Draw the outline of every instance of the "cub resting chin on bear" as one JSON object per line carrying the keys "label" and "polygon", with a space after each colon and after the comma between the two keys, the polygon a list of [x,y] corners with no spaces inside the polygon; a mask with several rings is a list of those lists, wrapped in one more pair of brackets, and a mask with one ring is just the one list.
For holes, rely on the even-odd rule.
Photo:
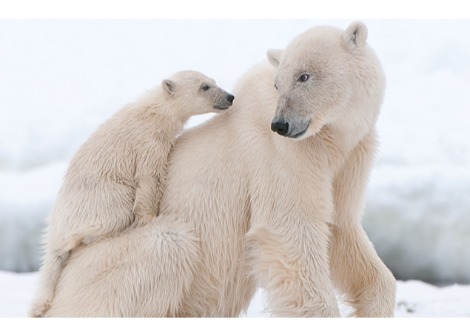
{"label": "cub resting chin on bear", "polygon": [[[77,248],[72,253],[60,276],[51,306],[44,316],[119,317],[219,317],[238,316],[247,309],[257,288],[262,286],[267,294],[267,310],[275,316],[289,317],[340,316],[335,291],[342,294],[356,316],[377,317],[393,316],[395,300],[395,278],[378,256],[361,225],[365,189],[376,149],[376,121],[383,101],[385,77],[378,58],[367,43],[367,28],[363,23],[354,22],[345,29],[321,26],[310,29],[293,39],[284,50],[268,50],[268,62],[255,66],[239,80],[234,90],[237,98],[230,112],[216,116],[204,124],[186,131],[177,139],[168,159],[167,178],[158,216],[149,223]],[[127,204],[125,212],[132,211],[132,204]]]}
{"label": "cub resting chin on bear", "polygon": [[196,71],[180,71],[162,82],[161,86],[150,91],[136,102],[125,107],[100,126],[80,148],[71,161],[54,207],[49,219],[45,239],[45,254],[40,272],[41,278],[39,293],[29,313],[36,317],[43,316],[52,303],[57,283],[71,253],[79,247],[106,238],[117,236],[130,226],[134,228],[145,225],[157,216],[166,178],[168,155],[185,123],[192,115],[216,112],[228,109],[235,98],[217,86],[213,80]]}

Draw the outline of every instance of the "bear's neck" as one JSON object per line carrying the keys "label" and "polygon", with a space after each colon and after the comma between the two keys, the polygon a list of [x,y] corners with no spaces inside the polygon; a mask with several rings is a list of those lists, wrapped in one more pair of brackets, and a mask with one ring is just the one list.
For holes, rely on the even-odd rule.
{"label": "bear's neck", "polygon": [[185,113],[184,106],[180,103],[179,99],[168,98],[168,95],[161,89],[157,89],[148,94],[145,99],[147,106],[147,113],[152,116],[152,115],[159,118],[163,117],[170,122],[167,124],[174,124],[178,126],[182,126],[190,117]]}
{"label": "bear's neck", "polygon": [[184,122],[188,119],[182,115],[177,108],[179,108],[168,101],[172,100],[167,98],[162,90],[157,89],[147,93],[132,108],[138,121],[148,124],[154,124],[155,132],[159,136],[163,135],[170,138],[175,136],[183,130]]}

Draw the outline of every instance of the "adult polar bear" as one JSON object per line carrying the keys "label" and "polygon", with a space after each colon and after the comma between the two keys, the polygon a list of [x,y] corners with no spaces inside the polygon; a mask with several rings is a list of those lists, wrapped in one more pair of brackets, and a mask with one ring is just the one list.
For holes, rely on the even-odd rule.
{"label": "adult polar bear", "polygon": [[179,138],[171,154],[167,187],[161,203],[161,213],[154,222],[125,232],[120,236],[83,247],[74,253],[64,271],[48,316],[237,316],[248,306],[257,286],[264,286],[269,296],[269,310],[276,316],[340,316],[334,288],[344,294],[358,316],[393,316],[396,281],[377,255],[360,224],[363,205],[363,195],[376,144],[375,124],[383,98],[385,82],[379,60],[366,43],[367,29],[363,23],[352,23],[345,31],[331,27],[315,27],[296,37],[285,50],[268,52],[268,58],[275,67],[268,64],[257,65],[239,81],[234,91],[237,98],[232,111],[188,131]]}

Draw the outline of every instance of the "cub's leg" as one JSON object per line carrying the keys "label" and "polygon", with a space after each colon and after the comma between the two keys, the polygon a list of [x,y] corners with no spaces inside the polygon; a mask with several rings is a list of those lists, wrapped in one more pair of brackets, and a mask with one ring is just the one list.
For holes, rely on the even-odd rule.
{"label": "cub's leg", "polygon": [[29,311],[29,316],[34,317],[43,317],[52,304],[57,283],[64,267],[70,255],[70,250],[78,246],[77,243],[66,248],[60,248],[53,250],[46,249],[43,264],[41,268],[41,279],[38,294],[33,301]]}

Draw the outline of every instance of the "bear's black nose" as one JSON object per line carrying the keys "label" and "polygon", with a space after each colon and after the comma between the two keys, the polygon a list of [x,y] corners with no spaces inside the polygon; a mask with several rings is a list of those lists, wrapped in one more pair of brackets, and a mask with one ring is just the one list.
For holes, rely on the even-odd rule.
{"label": "bear's black nose", "polygon": [[271,124],[271,130],[278,133],[279,135],[286,136],[288,132],[289,128],[289,123],[284,121],[276,121]]}
{"label": "bear's black nose", "polygon": [[227,99],[231,104],[233,102],[234,98],[234,96],[230,94],[227,95]]}

